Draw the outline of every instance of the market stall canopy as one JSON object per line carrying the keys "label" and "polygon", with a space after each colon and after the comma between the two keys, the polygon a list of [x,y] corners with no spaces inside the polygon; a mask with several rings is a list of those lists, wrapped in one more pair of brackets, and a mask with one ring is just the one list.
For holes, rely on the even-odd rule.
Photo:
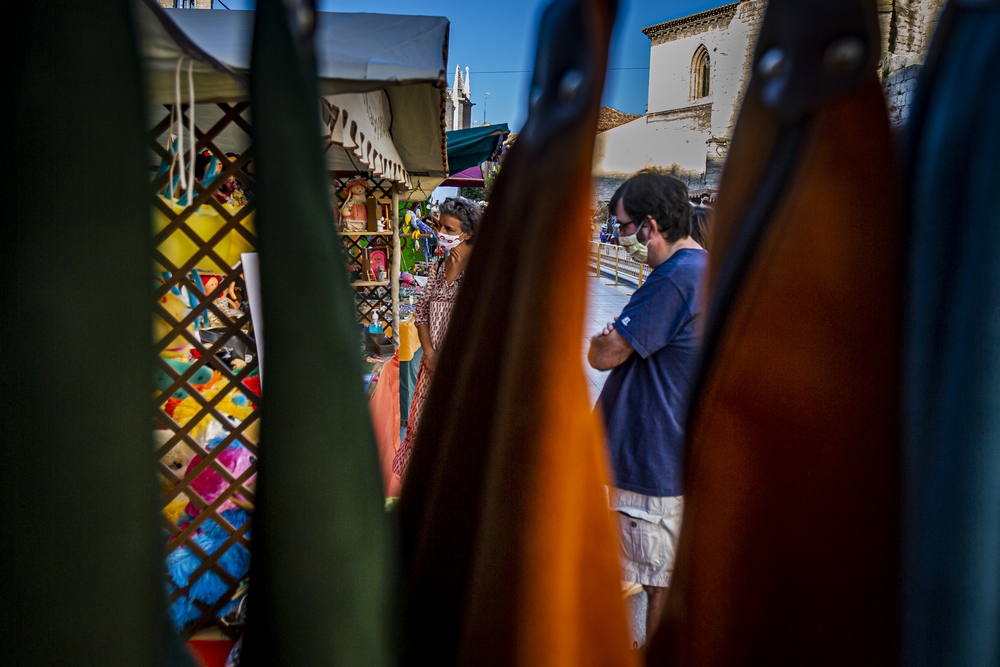
{"label": "market stall canopy", "polygon": [[447,148],[449,173],[456,174],[470,167],[478,165],[497,156],[503,141],[511,132],[506,124],[497,124],[459,130],[447,131]]}
{"label": "market stall canopy", "polygon": [[[315,36],[317,64],[321,95],[342,122],[345,108],[350,120],[360,120],[370,112],[382,115],[364,119],[372,129],[383,128],[384,132],[365,133],[364,141],[347,126],[346,156],[331,151],[331,169],[348,168],[367,170],[408,186],[410,175],[443,178],[447,172],[443,119],[449,22],[442,17],[317,12]],[[187,103],[187,71],[190,64],[197,103],[233,102],[247,99],[254,17],[253,11],[196,11],[162,8],[153,0],[136,0],[136,19],[151,101],[164,104],[175,103],[178,63],[181,69],[180,98]],[[360,115],[350,114],[351,108],[365,111]],[[331,139],[336,134],[326,122]]]}
{"label": "market stall canopy", "polygon": [[481,165],[476,165],[462,171],[451,176],[441,183],[441,186],[452,187],[484,187],[485,183],[483,177]]}

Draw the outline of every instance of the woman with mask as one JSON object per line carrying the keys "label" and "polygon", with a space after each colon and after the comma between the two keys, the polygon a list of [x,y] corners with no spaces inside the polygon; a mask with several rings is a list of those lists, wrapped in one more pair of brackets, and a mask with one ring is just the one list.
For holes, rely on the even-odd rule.
{"label": "woman with mask", "polygon": [[444,339],[451,314],[482,216],[480,205],[463,197],[448,198],[440,207],[436,231],[438,247],[446,252],[446,256],[432,267],[415,312],[415,324],[423,352],[408,418],[406,436],[393,460],[393,472],[403,479],[412,448],[424,402],[437,359],[437,354]]}

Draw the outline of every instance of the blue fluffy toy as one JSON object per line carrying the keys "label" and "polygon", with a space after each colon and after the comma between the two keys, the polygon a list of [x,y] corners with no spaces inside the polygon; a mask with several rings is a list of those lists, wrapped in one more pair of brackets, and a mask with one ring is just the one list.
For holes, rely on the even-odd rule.
{"label": "blue fluffy toy", "polygon": [[[178,598],[171,607],[171,617],[178,630],[201,616],[201,612],[195,604],[195,599],[207,605],[214,605],[230,588],[217,573],[209,569],[196,581],[192,583],[186,594]],[[166,559],[170,581],[168,585],[168,595],[178,588],[188,587],[189,578],[202,563],[185,545],[174,550]],[[229,534],[213,520],[207,519],[189,538],[210,556],[229,538]],[[242,579],[248,571],[250,556],[249,551],[239,543],[234,543],[217,559],[217,564],[237,580]],[[242,526],[249,517],[249,513],[241,508],[220,512],[221,516],[235,528]],[[220,618],[228,614],[235,603],[229,602],[215,614]],[[245,534],[249,539],[249,531]]]}

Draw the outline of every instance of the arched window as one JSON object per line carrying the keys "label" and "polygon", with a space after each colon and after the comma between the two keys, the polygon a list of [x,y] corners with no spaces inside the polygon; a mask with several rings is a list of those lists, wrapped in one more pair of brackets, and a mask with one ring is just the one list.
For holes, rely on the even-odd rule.
{"label": "arched window", "polygon": [[709,52],[704,45],[700,45],[696,51],[692,60],[691,81],[691,99],[698,99],[710,96],[711,92],[711,64]]}

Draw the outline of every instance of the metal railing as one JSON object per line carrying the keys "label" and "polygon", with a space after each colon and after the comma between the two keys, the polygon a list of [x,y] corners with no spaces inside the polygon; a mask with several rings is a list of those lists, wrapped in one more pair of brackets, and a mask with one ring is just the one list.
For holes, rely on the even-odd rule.
{"label": "metal railing", "polygon": [[640,287],[652,269],[646,264],[634,261],[621,246],[591,241],[591,247],[589,260],[595,268],[595,277],[601,277],[602,271],[614,277],[614,285],[619,285],[624,277],[626,282]]}

